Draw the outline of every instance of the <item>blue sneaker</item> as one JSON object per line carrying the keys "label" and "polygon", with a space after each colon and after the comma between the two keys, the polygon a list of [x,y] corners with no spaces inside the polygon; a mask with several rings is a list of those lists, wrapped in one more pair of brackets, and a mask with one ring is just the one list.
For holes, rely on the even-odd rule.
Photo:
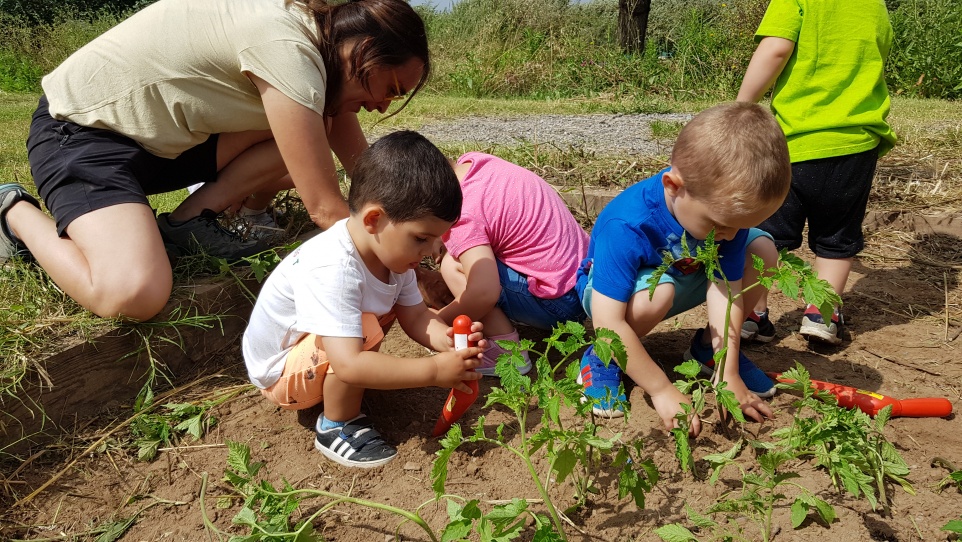
{"label": "blue sneaker", "polygon": [[[761,398],[769,398],[775,395],[775,384],[767,375],[745,356],[743,352],[739,352],[739,374],[748,389]],[[697,330],[685,355],[684,360],[694,359],[700,363],[702,372],[707,375],[713,375],[715,363],[711,345],[703,345],[702,340],[705,328]]]}
{"label": "blue sneaker", "polygon": [[591,402],[593,413],[598,416],[608,418],[622,417],[627,400],[621,388],[621,371],[615,360],[611,360],[607,367],[593,351],[593,346],[590,346],[582,356],[580,373],[576,381],[585,387],[582,402]]}

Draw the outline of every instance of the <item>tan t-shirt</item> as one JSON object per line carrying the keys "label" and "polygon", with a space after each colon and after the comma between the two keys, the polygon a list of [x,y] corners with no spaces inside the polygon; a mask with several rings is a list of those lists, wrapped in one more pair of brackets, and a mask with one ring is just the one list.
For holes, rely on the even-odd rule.
{"label": "tan t-shirt", "polygon": [[313,17],[301,5],[283,0],[159,0],[83,46],[41,81],[53,117],[86,126],[112,130],[132,138],[153,154],[170,159],[206,140],[210,134],[270,128],[258,92],[246,73],[258,76],[295,101],[323,115],[327,72],[316,46],[317,32]]}

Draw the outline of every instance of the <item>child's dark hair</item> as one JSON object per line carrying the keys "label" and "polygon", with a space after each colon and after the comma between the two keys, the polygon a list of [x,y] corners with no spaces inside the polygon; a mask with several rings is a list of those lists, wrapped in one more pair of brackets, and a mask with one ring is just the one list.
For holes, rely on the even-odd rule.
{"label": "child's dark hair", "polygon": [[453,223],[461,216],[462,194],[458,179],[449,160],[433,143],[415,131],[397,131],[380,138],[358,157],[351,180],[348,202],[351,213],[357,213],[364,204],[374,203],[382,207],[390,220],[397,222],[407,222],[431,216]]}

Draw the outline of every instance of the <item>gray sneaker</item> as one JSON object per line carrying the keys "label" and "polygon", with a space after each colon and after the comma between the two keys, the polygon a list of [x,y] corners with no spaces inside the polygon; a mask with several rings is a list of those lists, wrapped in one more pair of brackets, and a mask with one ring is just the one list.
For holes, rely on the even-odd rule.
{"label": "gray sneaker", "polygon": [[268,247],[256,240],[243,240],[240,236],[225,229],[219,224],[217,214],[207,208],[199,216],[175,225],[169,221],[169,213],[164,213],[158,216],[157,221],[165,246],[170,254],[181,255],[202,252],[214,257],[235,261],[262,251]]}
{"label": "gray sneaker", "polygon": [[28,201],[40,209],[40,203],[20,185],[14,183],[0,184],[0,265],[16,256],[29,257],[29,252],[26,246],[12,234],[7,224],[6,215],[10,208],[19,201]]}
{"label": "gray sneaker", "polygon": [[275,219],[273,212],[269,211],[265,211],[257,214],[241,216],[242,215],[235,215],[227,227],[227,229],[239,235],[242,239],[247,240],[270,242],[279,240],[286,234],[285,229],[280,226]]}
{"label": "gray sneaker", "polygon": [[808,305],[802,319],[799,333],[804,337],[811,341],[812,340],[836,346],[842,343],[841,330],[844,323],[844,319],[841,313],[838,309],[835,310],[830,320],[826,323],[818,308],[813,305]]}

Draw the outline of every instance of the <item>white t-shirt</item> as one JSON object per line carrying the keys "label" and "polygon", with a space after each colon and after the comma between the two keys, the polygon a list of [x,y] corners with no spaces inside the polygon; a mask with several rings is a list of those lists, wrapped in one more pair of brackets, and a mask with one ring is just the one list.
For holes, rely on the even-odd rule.
{"label": "white t-shirt", "polygon": [[278,380],[282,373],[287,353],[306,334],[335,337],[363,337],[361,318],[362,313],[372,313],[380,317],[389,313],[395,305],[410,306],[420,304],[422,300],[413,269],[401,274],[392,273],[387,284],[372,275],[361,259],[347,229],[347,219],[343,219],[324,232],[307,241],[287,256],[269,276],[263,285],[242,340],[242,349],[250,380],[259,388],[268,388]]}
{"label": "white t-shirt", "polygon": [[247,76],[248,72],[264,80],[296,102],[323,115],[327,74],[317,46],[318,38],[314,17],[302,5],[286,0],[159,0],[118,24],[77,51],[41,80],[52,117],[86,126],[111,130],[130,137],[156,156],[171,158],[205,141],[210,134],[269,129],[269,125],[258,90]]}

